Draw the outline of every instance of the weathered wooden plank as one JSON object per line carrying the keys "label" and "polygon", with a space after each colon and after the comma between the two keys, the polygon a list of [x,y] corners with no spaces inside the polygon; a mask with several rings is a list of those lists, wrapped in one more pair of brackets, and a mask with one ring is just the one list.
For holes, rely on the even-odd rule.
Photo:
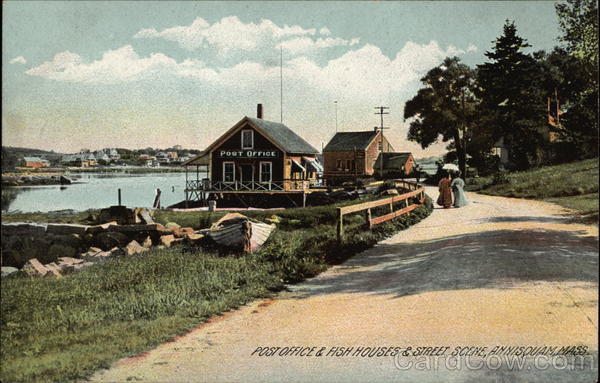
{"label": "weathered wooden plank", "polygon": [[371,201],[359,204],[342,207],[340,208],[343,215],[352,213],[389,204],[391,204],[410,198],[419,194],[424,190],[419,189],[400,195],[382,199],[381,200]]}
{"label": "weathered wooden plank", "polygon": [[385,215],[371,219],[371,225],[376,225],[405,214],[415,209],[421,205],[415,204],[409,206],[394,212],[393,213],[389,213]]}

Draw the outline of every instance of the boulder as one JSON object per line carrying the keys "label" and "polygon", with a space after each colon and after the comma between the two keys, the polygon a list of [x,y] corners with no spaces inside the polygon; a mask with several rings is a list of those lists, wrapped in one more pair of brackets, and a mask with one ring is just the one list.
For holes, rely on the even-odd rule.
{"label": "boulder", "polygon": [[103,251],[102,249],[94,247],[90,247],[90,248],[87,252],[82,254],[81,257],[83,259],[90,262],[98,262],[103,260],[111,256],[112,255],[110,251]]}
{"label": "boulder", "polygon": [[15,267],[7,266],[2,266],[1,269],[1,277],[3,278],[15,273],[19,271],[19,269]]}
{"label": "boulder", "polygon": [[150,236],[147,236],[145,240],[142,242],[142,246],[146,248],[150,248],[152,245],[152,240]]}
{"label": "boulder", "polygon": [[163,246],[167,247],[171,247],[172,242],[176,241],[175,240],[175,236],[171,234],[172,235],[164,235],[160,237],[160,241]]}
{"label": "boulder", "polygon": [[31,277],[42,277],[51,272],[34,257],[26,262],[22,269],[25,274]]}
{"label": "boulder", "polygon": [[143,223],[149,224],[153,224],[155,223],[152,217],[152,213],[147,209],[144,208],[138,213]]}
{"label": "boulder", "polygon": [[17,234],[18,235],[44,235],[46,231],[46,225],[39,224],[23,223],[16,222],[14,223],[2,223],[1,228],[3,235]]}
{"label": "boulder", "polygon": [[165,226],[167,229],[180,228],[180,225],[174,222],[170,222],[165,225]]}
{"label": "boulder", "polygon": [[112,221],[103,224],[91,226],[88,229],[88,233],[95,234],[109,230],[110,226],[117,225],[117,221]]}
{"label": "boulder", "polygon": [[185,236],[186,241],[191,244],[196,244],[202,241],[202,240],[205,236],[203,234],[195,233],[191,232],[193,233],[186,233]]}
{"label": "boulder", "polygon": [[89,226],[85,225],[73,224],[69,224],[49,223],[47,226],[47,232],[51,234],[65,235],[72,234],[78,234],[82,235],[85,234]]}
{"label": "boulder", "polygon": [[53,276],[57,278],[62,278],[61,270],[62,272],[62,270],[60,266],[53,262],[50,263],[43,266],[50,271],[50,272],[45,275],[48,276]]}
{"label": "boulder", "polygon": [[120,256],[125,255],[125,251],[122,249],[118,247],[115,247],[110,250],[107,252],[111,255],[108,256]]}
{"label": "boulder", "polygon": [[178,238],[183,238],[188,233],[193,233],[193,228],[188,227],[186,228],[174,228],[170,229],[171,233],[173,233],[174,236]]}
{"label": "boulder", "polygon": [[140,245],[137,241],[133,240],[127,245],[124,249],[126,255],[132,255],[146,251],[148,251],[148,249]]}
{"label": "boulder", "polygon": [[99,214],[98,220],[101,222],[117,221],[119,225],[135,224],[135,215],[132,209],[130,209],[124,206],[113,206],[101,210]]}
{"label": "boulder", "polygon": [[131,224],[129,225],[114,225],[109,227],[109,231],[116,232],[130,233],[150,231],[158,231],[165,228],[158,224]]}
{"label": "boulder", "polygon": [[117,247],[122,247],[127,245],[130,241],[129,237],[123,233],[109,231],[100,233],[94,237],[94,241],[93,242],[95,246],[99,247],[104,250],[108,250]]}

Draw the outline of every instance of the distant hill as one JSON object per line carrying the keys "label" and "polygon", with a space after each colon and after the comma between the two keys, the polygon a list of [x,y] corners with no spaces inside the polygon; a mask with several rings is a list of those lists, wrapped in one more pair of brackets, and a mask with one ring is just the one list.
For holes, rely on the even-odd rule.
{"label": "distant hill", "polygon": [[53,151],[49,151],[38,149],[18,147],[2,146],[1,153],[1,166],[3,171],[13,170],[17,166],[19,166],[19,162],[24,156],[43,157],[51,162],[57,161],[64,155]]}

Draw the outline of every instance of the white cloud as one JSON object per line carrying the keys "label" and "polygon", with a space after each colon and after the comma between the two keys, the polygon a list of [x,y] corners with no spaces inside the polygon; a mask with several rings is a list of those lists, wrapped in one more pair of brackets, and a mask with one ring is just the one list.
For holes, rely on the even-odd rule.
{"label": "white cloud", "polygon": [[[70,82],[91,83],[110,83],[139,80],[145,78],[157,77],[165,73],[171,73],[179,67],[175,60],[161,53],[153,54],[146,58],[140,57],[131,46],[127,45],[118,49],[105,52],[100,60],[87,63],[77,54],[67,51],[56,54],[53,60],[45,62],[39,66],[29,69],[25,73],[32,76],[37,76],[54,80]],[[183,67],[188,67],[192,65],[191,60],[179,64]],[[192,64],[198,66],[200,62],[196,62]]]}
{"label": "white cloud", "polygon": [[269,20],[262,19],[259,23],[243,23],[236,15],[223,18],[212,25],[199,16],[190,26],[178,26],[157,31],[156,29],[143,29],[135,34],[133,38],[161,38],[178,43],[184,49],[192,50],[206,46],[211,46],[223,52],[233,49],[237,49],[245,51],[255,50],[260,47],[268,45],[287,37],[294,36],[315,35],[316,29],[305,29],[297,25],[291,26],[285,25],[281,27]]}
{"label": "white cloud", "polygon": [[22,64],[26,64],[27,62],[27,61],[23,56],[19,56],[14,58],[9,61],[10,64],[15,64],[17,63]]}
{"label": "white cloud", "polygon": [[[321,65],[307,56],[298,56],[285,62],[283,70],[286,84],[307,96],[316,94],[351,98],[368,102],[376,98],[378,94],[396,95],[418,86],[418,80],[426,71],[439,64],[445,57],[464,53],[464,50],[451,46],[444,49],[434,40],[427,44],[407,42],[393,58],[386,57],[378,47],[368,44],[348,52]],[[77,54],[67,51],[56,54],[53,59],[26,71],[28,75],[60,81],[94,84],[160,79],[192,79],[209,85],[216,91],[230,92],[234,89],[249,89],[274,86],[279,82],[279,68],[251,61],[245,61],[229,67],[209,67],[199,60],[186,60],[179,62],[161,53],[155,53],[147,57],[141,57],[128,45],[118,49],[105,52],[101,59],[89,62]],[[352,41],[329,38],[321,39],[300,38],[292,40],[297,46],[289,45],[285,49],[303,50],[336,45],[353,45]]]}
{"label": "white cloud", "polygon": [[333,38],[329,37],[325,38],[320,37],[315,40],[309,37],[300,37],[284,41],[277,45],[277,48],[281,47],[288,52],[294,55],[301,54],[307,54],[319,49],[323,49],[338,46],[352,46],[359,43],[359,39],[346,40],[341,38]]}
{"label": "white cloud", "polygon": [[473,44],[471,44],[467,47],[466,51],[467,53],[474,52],[478,51],[478,47]]}
{"label": "white cloud", "polygon": [[319,31],[320,34],[323,35],[330,35],[331,33],[331,31],[326,27],[322,27]]}

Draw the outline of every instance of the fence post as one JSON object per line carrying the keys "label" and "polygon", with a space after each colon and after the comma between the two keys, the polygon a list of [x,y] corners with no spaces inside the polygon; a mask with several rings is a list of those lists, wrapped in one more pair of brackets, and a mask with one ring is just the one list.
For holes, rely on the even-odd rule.
{"label": "fence post", "polygon": [[337,236],[338,242],[341,242],[343,238],[343,216],[341,208],[337,208],[338,212],[337,233]]}
{"label": "fence post", "polygon": [[370,229],[372,227],[371,222],[372,217],[371,208],[368,208],[366,211],[366,215],[367,227]]}
{"label": "fence post", "polygon": [[118,192],[118,206],[121,206],[121,190],[119,187]]}

